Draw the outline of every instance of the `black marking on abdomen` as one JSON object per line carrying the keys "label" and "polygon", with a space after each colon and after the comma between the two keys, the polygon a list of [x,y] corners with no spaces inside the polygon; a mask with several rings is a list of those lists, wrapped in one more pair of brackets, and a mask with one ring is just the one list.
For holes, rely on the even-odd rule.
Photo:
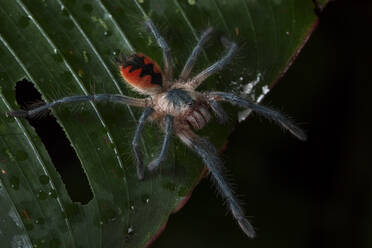
{"label": "black marking on abdomen", "polygon": [[[142,68],[142,70],[140,76],[141,77],[148,75],[152,76],[151,77],[151,83],[153,84],[157,84],[161,86],[162,84],[162,75],[161,73],[157,73],[153,71],[154,64],[150,63],[151,64],[144,64]],[[132,67],[130,71],[132,71]]]}

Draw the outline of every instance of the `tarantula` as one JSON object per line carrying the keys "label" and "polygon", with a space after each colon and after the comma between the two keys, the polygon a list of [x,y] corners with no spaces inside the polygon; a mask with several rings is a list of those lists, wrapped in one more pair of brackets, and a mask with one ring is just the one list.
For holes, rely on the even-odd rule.
{"label": "tarantula", "polygon": [[147,19],[145,23],[153,35],[158,45],[163,50],[164,71],[150,58],[140,53],[136,53],[129,56],[121,55],[118,61],[119,68],[121,75],[132,89],[148,97],[139,99],[116,94],[101,94],[66,97],[30,110],[20,110],[7,113],[7,115],[17,117],[30,117],[57,105],[76,102],[93,101],[105,101],[125,104],[137,107],[143,107],[144,111],[139,119],[132,144],[137,166],[137,175],[141,181],[144,177],[144,169],[141,153],[139,149],[139,139],[145,122],[149,120],[157,122],[164,131],[165,135],[160,153],[146,168],[151,171],[159,167],[166,157],[170,139],[173,133],[201,158],[208,169],[221,194],[225,199],[232,214],[246,235],[254,238],[255,232],[251,224],[246,218],[242,209],[232,191],[222,172],[223,166],[215,148],[207,139],[200,137],[193,132],[202,129],[211,119],[211,111],[221,123],[227,121],[227,115],[218,102],[226,101],[238,106],[249,109],[275,122],[289,131],[301,140],[306,140],[306,135],[302,130],[281,114],[269,108],[257,104],[230,93],[222,92],[199,92],[195,89],[206,79],[227,65],[237,50],[237,44],[225,38],[220,39],[227,52],[223,57],[195,76],[189,77],[192,69],[204,45],[213,32],[212,27],[204,31],[188,59],[178,79],[173,79],[171,50],[151,20]]}

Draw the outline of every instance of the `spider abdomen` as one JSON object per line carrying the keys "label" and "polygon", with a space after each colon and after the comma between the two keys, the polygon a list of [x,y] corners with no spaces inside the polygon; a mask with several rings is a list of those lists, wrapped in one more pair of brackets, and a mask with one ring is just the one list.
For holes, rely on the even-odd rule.
{"label": "spider abdomen", "polygon": [[122,56],[119,61],[120,73],[124,80],[138,92],[149,95],[159,93],[161,90],[163,81],[162,72],[159,66],[150,58],[140,53],[136,53],[129,56]]}

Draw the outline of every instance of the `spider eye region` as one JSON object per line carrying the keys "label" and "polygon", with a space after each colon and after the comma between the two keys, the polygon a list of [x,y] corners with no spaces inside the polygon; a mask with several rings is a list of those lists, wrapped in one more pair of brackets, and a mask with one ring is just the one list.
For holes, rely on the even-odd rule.
{"label": "spider eye region", "polygon": [[167,100],[172,104],[175,106],[190,105],[192,105],[194,101],[192,97],[185,91],[181,89],[176,89],[178,88],[170,90],[166,96]]}
{"label": "spider eye region", "polygon": [[136,53],[129,56],[122,56],[119,61],[121,75],[126,82],[136,91],[143,94],[150,95],[159,93],[161,90],[163,81],[162,72],[159,66],[150,58],[140,53]]}

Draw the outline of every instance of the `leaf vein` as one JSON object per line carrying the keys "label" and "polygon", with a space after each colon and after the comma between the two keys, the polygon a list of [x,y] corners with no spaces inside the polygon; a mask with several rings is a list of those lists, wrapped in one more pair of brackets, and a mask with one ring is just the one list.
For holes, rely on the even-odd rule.
{"label": "leaf vein", "polygon": [[[15,118],[17,123],[17,124],[23,132],[24,136],[25,136],[28,143],[34,152],[34,153],[42,168],[45,174],[49,175],[48,170],[47,170],[45,165],[42,160],[40,155],[35,146],[31,140],[29,135],[27,131],[21,123],[17,118]],[[30,80],[34,81],[32,76],[20,59],[18,56],[2,36],[0,33],[0,40],[12,55]],[[69,233],[72,238],[74,245],[75,248],[76,246],[76,242],[72,233],[72,230],[70,222],[66,219],[65,223],[69,231]],[[59,199],[57,201],[59,206],[64,213],[65,211],[63,205]],[[9,110],[11,110],[11,109],[9,105],[5,100],[6,99],[2,99],[6,105]],[[56,189],[56,188],[52,181],[48,182],[51,184],[52,188]]]}

